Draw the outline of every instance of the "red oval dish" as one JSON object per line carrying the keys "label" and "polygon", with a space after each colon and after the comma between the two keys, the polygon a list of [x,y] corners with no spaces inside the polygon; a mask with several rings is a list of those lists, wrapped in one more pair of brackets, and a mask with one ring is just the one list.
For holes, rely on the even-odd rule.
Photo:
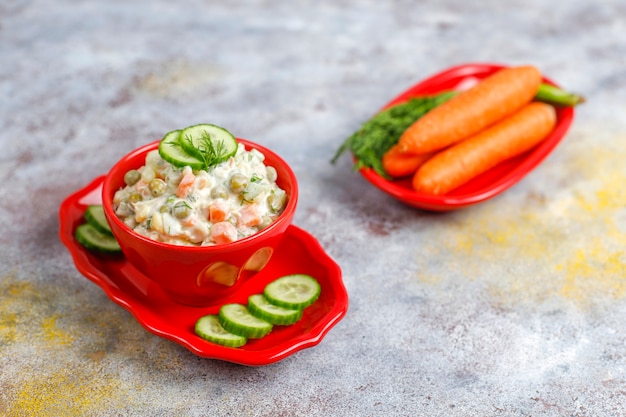
{"label": "red oval dish", "polygon": [[[341,268],[325,252],[317,240],[307,232],[293,225],[288,226],[284,237],[267,266],[254,279],[243,282],[236,292],[205,307],[193,307],[176,303],[156,284],[136,269],[121,255],[107,255],[91,252],[83,248],[74,237],[76,227],[84,221],[83,216],[86,207],[91,204],[101,204],[102,185],[104,176],[95,179],[89,184],[66,198],[60,206],[60,239],[68,249],[79,272],[100,287],[110,299],[131,312],[140,324],[152,333],[180,344],[198,356],[252,366],[266,365],[283,359],[303,349],[319,344],[323,338],[347,313],[348,296],[342,280]],[[259,340],[250,340],[241,348],[228,348],[203,340],[194,333],[195,321],[203,315],[217,313],[221,305],[232,302],[246,303],[249,295],[262,292],[266,284],[279,277],[292,273],[305,273],[314,276],[319,282],[322,289],[320,297],[314,304],[306,308],[300,322],[290,326],[276,326],[270,334]]]}
{"label": "red oval dish", "polygon": [[[512,186],[522,179],[549,155],[566,134],[574,118],[574,108],[555,107],[557,114],[557,125],[547,138],[529,152],[506,161],[486,172],[446,195],[438,196],[415,192],[411,185],[411,177],[395,180],[385,179],[369,168],[359,169],[362,176],[376,187],[397,199],[413,207],[431,211],[450,211],[479,203],[498,195]],[[496,64],[484,64],[476,63],[456,66],[434,75],[413,86],[386,104],[381,110],[406,101],[412,97],[442,92],[448,90],[465,90],[505,66]],[[544,83],[558,85],[552,81],[544,77]]]}

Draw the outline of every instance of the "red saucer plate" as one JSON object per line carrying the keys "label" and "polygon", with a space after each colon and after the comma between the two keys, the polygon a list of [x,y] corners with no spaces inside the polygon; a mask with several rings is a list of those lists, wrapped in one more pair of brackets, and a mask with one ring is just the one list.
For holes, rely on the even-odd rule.
{"label": "red saucer plate", "polygon": [[[574,108],[555,107],[557,114],[557,125],[551,134],[543,141],[529,152],[504,162],[444,196],[435,196],[414,191],[411,185],[411,177],[395,180],[386,180],[370,168],[360,170],[363,177],[375,186],[395,198],[414,207],[431,211],[450,211],[482,202],[503,192],[521,180],[551,153],[567,132],[574,118]],[[381,110],[406,101],[412,97],[438,93],[448,90],[464,90],[474,85],[480,80],[505,67],[504,65],[490,64],[466,64],[447,69],[424,80],[410,88],[386,104]],[[544,77],[544,83],[556,85],[554,82]]]}
{"label": "red saucer plate", "polygon": [[[265,365],[279,361],[302,349],[318,345],[323,338],[347,313],[348,296],[342,280],[341,269],[324,251],[316,239],[307,232],[293,225],[287,229],[286,235],[268,265],[254,278],[242,283],[237,292],[215,304],[200,308],[181,305],[174,302],[155,284],[131,265],[122,255],[103,255],[86,250],[73,238],[76,227],[83,222],[83,214],[88,204],[101,204],[101,188],[104,177],[98,177],[85,187],[68,196],[60,206],[60,239],[68,249],[79,272],[103,289],[109,298],[132,313],[139,323],[152,333],[180,344],[198,356],[252,366]],[[233,302],[246,303],[249,295],[262,292],[266,284],[279,277],[290,273],[305,273],[317,278],[322,288],[320,297],[314,304],[306,308],[300,322],[290,326],[276,326],[271,333],[262,339],[250,340],[241,348],[228,348],[204,340],[194,334],[194,324],[201,315],[218,313],[220,305]]]}

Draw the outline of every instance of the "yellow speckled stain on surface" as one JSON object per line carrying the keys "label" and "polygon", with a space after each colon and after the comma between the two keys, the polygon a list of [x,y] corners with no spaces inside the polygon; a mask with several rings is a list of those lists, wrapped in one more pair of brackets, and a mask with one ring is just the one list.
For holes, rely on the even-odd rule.
{"label": "yellow speckled stain on surface", "polygon": [[590,295],[597,294],[609,295],[616,298],[622,298],[626,292],[626,264],[623,260],[623,254],[619,252],[608,252],[598,248],[591,248],[591,253],[586,253],[582,250],[578,251],[573,259],[566,264],[562,266],[565,274],[565,279],[561,292],[565,297],[578,300],[582,300]]}
{"label": "yellow speckled stain on surface", "polygon": [[59,344],[64,345],[68,344],[74,339],[71,335],[64,331],[58,328],[56,323],[59,316],[54,314],[53,316],[47,317],[43,319],[42,326],[43,336],[46,341],[55,342]]}
{"label": "yellow speckled stain on surface", "polygon": [[[451,268],[463,271],[465,278],[485,280],[495,303],[513,304],[526,301],[536,302],[557,296],[580,306],[592,304],[598,300],[622,298],[626,295],[626,166],[626,139],[613,137],[610,142],[612,148],[597,146],[590,149],[583,144],[573,145],[567,158],[559,160],[559,171],[551,181],[559,186],[556,192],[545,195],[531,191],[522,203],[511,206],[506,196],[464,214],[453,233],[444,239],[443,246],[451,255]],[[421,280],[427,283],[431,280],[425,272]],[[538,176],[534,176],[533,181],[541,180]]]}
{"label": "yellow speckled stain on surface", "polygon": [[59,345],[66,345],[72,341],[73,337],[58,326],[57,322],[61,316],[55,313],[49,315],[36,313],[43,307],[40,298],[42,294],[40,290],[35,289],[32,283],[18,281],[11,274],[2,278],[0,282],[0,294],[0,341],[5,344],[13,343],[26,340],[37,341],[42,341],[48,344]]}
{"label": "yellow speckled stain on surface", "polygon": [[85,373],[85,370],[74,369],[60,371],[48,374],[33,372],[32,377],[23,381],[10,407],[6,412],[6,417],[21,416],[27,415],[40,417],[89,415],[100,410],[106,410],[116,406],[123,407],[129,398],[120,396],[120,382],[105,374],[97,375]]}
{"label": "yellow speckled stain on surface", "polygon": [[11,274],[0,278],[0,345],[5,345],[18,341],[23,333],[19,331],[19,327],[24,324],[24,314],[27,308],[19,301],[25,296],[29,297],[34,294],[31,283],[17,281]]}
{"label": "yellow speckled stain on surface", "polygon": [[[100,344],[106,345],[108,339],[103,335],[93,341],[92,333],[86,334],[80,330],[85,326],[93,330],[98,328],[90,323],[90,316],[78,316],[71,309],[75,304],[65,304],[66,291],[54,284],[21,281],[13,275],[0,276],[0,356],[13,358],[0,373],[5,372],[11,375],[11,382],[0,386],[0,415],[9,417],[28,416],[102,415],[101,411],[128,407],[132,399],[128,397],[129,393],[142,390],[137,386],[129,387],[127,382],[117,376],[115,371],[106,369],[106,358],[102,353]],[[106,323],[116,322],[109,317]]]}

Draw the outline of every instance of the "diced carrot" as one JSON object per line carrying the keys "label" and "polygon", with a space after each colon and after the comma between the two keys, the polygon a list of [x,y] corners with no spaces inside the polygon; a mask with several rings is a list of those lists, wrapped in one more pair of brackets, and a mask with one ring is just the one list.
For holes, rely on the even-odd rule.
{"label": "diced carrot", "polygon": [[210,232],[211,238],[215,243],[219,244],[223,244],[232,242],[237,239],[237,231],[234,225],[229,222],[219,222],[212,225]]}
{"label": "diced carrot", "polygon": [[417,171],[412,180],[413,187],[416,191],[437,195],[445,194],[504,161],[529,150],[539,143],[552,131],[556,124],[556,112],[552,106],[541,102],[532,102],[516,113],[491,127],[467,139],[436,154],[421,166]]}
{"label": "diced carrot", "polygon": [[195,181],[195,175],[189,170],[183,174],[183,176],[178,186],[176,194],[178,198],[185,198],[188,194]]}
{"label": "diced carrot", "polygon": [[382,161],[383,168],[388,175],[395,178],[405,177],[414,174],[418,168],[432,155],[430,154],[413,155],[400,152],[397,144],[389,149],[383,156]]}
{"label": "diced carrot", "polygon": [[432,110],[419,119],[403,132],[398,143],[400,152],[414,154],[422,154],[440,150],[475,134],[514,113],[530,102],[537,92],[542,80],[540,71],[532,65],[501,69],[483,80],[473,87],[461,93]]}
{"label": "diced carrot", "polygon": [[196,216],[192,215],[184,219],[180,220],[181,224],[185,226],[186,227],[192,227],[196,225],[197,224],[197,220]]}
{"label": "diced carrot", "polygon": [[257,225],[261,222],[261,217],[258,212],[257,207],[254,205],[248,204],[243,207],[239,212],[240,216],[238,218],[238,224],[241,228],[242,226],[249,227],[253,227]]}
{"label": "diced carrot", "polygon": [[222,200],[218,199],[212,201],[209,206],[209,220],[213,223],[222,222],[227,218],[228,212],[228,204]]}

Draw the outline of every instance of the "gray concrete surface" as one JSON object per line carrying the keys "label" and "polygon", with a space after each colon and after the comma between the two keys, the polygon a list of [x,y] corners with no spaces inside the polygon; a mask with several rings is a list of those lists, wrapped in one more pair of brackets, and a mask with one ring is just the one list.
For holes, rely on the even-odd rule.
{"label": "gray concrete surface", "polygon": [[[613,416],[625,415],[626,397],[626,163],[626,0],[588,1],[345,1],[134,1],[11,0],[0,3],[0,346],[0,414],[8,416]],[[180,346],[145,331],[126,310],[110,301],[98,287],[79,274],[58,237],[58,208],[64,198],[107,170],[120,156],[170,130],[200,122],[212,122],[275,150],[294,166],[302,190],[295,223],[311,232],[342,268],[351,303],[349,313],[320,344],[267,367],[248,367],[199,358]],[[469,209],[442,215],[426,213],[399,204],[353,173],[347,155],[335,165],[328,163],[338,145],[385,102],[421,79],[447,67],[466,62],[532,63],[560,84],[587,96],[567,137],[536,171],[499,198]]]}

